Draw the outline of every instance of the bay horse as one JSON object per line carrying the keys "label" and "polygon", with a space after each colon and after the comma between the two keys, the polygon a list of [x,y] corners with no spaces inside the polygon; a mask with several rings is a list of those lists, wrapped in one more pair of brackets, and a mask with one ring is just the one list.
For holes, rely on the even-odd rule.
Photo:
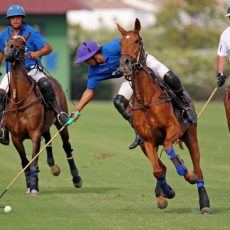
{"label": "bay horse", "polygon": [[[120,69],[129,81],[130,79],[133,90],[132,112],[133,126],[144,142],[141,146],[142,150],[151,162],[153,170],[153,174],[157,181],[155,190],[155,194],[157,199],[157,206],[162,209],[167,207],[168,203],[167,198],[170,199],[175,196],[175,191],[168,184],[166,180],[166,167],[158,157],[158,149],[161,144],[165,151],[175,166],[178,174],[184,177],[189,183],[193,184],[197,183],[200,209],[202,213],[207,214],[211,213],[210,205],[208,195],[204,186],[204,181],[202,171],[200,165],[200,154],[197,136],[197,124],[190,124],[184,122],[181,109],[174,105],[171,99],[165,95],[168,95],[164,88],[160,86],[159,81],[163,81],[151,75],[146,63],[146,53],[145,53],[142,39],[139,33],[141,29],[140,21],[136,18],[134,30],[127,31],[118,24],[117,26],[122,35],[121,42],[121,52]],[[181,158],[175,152],[173,144],[179,140],[183,141],[189,150],[193,165],[193,173],[189,172]],[[191,100],[190,105],[195,110],[194,105]]]}
{"label": "bay horse", "polygon": [[[21,164],[23,168],[29,163],[26,154],[23,142],[26,139],[30,139],[32,143],[32,159],[39,151],[42,136],[47,144],[51,140],[50,128],[53,122],[58,130],[62,127],[60,123],[55,118],[54,112],[52,110],[45,102],[36,83],[32,78],[28,76],[24,65],[25,59],[26,42],[29,38],[30,34],[26,36],[24,37],[18,35],[16,36],[10,37],[6,44],[4,56],[7,62],[10,62],[10,68],[9,91],[7,95],[7,101],[3,117],[3,121],[10,132],[12,141],[19,154],[21,160]],[[63,143],[63,147],[66,154],[69,166],[72,176],[72,182],[75,187],[80,188],[82,184],[82,180],[80,176],[74,160],[72,152],[73,152],[69,139],[69,135],[67,127],[60,133]],[[38,180],[38,174],[39,170],[38,165],[38,158],[36,158],[24,172],[26,180],[27,193],[33,195],[37,195],[39,191]],[[53,84],[62,110],[67,113],[67,101],[64,93],[58,81],[51,77],[49,77]],[[51,169],[51,172],[56,176],[60,174],[60,169],[58,165],[56,165],[53,156],[52,146],[51,144],[46,147],[47,157],[47,162]]]}

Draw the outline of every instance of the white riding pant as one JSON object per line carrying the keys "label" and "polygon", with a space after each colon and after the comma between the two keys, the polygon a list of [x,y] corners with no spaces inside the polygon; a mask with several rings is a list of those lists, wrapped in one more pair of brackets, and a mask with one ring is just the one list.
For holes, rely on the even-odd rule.
{"label": "white riding pant", "polygon": [[[30,76],[37,82],[42,78],[47,77],[43,72],[36,68],[32,69],[27,73]],[[5,74],[0,84],[0,89],[2,89],[7,93],[9,89],[10,76],[10,72],[9,72]]]}
{"label": "white riding pant", "polygon": [[118,90],[118,95],[121,95],[124,96],[129,102],[133,94],[133,90],[131,86],[131,82],[127,81],[126,79],[121,85],[119,91]]}

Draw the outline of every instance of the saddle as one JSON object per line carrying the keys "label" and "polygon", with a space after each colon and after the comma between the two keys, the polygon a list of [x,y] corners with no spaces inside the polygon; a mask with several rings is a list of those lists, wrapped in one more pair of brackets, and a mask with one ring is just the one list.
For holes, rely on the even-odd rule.
{"label": "saddle", "polygon": [[148,68],[149,73],[152,78],[160,87],[163,91],[164,93],[163,97],[167,99],[172,101],[173,105],[182,110],[188,110],[191,109],[184,105],[184,104],[177,96],[173,91],[160,77],[156,76],[152,70],[153,69]]}

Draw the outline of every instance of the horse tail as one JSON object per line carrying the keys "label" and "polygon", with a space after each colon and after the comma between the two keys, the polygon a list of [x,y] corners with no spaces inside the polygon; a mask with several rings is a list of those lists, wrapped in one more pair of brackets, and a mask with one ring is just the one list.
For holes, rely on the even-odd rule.
{"label": "horse tail", "polygon": [[226,88],[224,92],[224,103],[226,114],[227,121],[229,130],[230,133],[230,86]]}

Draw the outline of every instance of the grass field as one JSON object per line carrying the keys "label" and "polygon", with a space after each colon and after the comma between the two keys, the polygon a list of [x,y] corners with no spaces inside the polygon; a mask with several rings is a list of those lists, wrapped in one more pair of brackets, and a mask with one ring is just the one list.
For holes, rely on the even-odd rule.
{"label": "grass field", "polygon": [[[177,191],[174,199],[170,200],[167,209],[161,210],[157,209],[154,194],[154,188],[155,182],[150,164],[139,148],[131,151],[127,147],[133,140],[134,134],[128,123],[123,120],[113,107],[112,102],[93,102],[82,113],[81,118],[74,124],[70,128],[71,141],[80,173],[83,180],[83,188],[75,189],[72,185],[71,177],[59,137],[53,142],[56,162],[60,165],[62,171],[59,177],[53,177],[50,173],[46,161],[45,151],[40,155],[40,195],[36,197],[25,196],[25,181],[22,175],[0,200],[0,205],[10,204],[13,209],[11,213],[6,214],[0,208],[0,230],[25,230],[29,229],[60,230],[64,229],[87,230],[130,230],[140,229],[147,230],[151,229],[158,230],[180,230],[184,229],[193,230],[206,229],[221,230],[230,228],[230,135],[227,128],[224,108],[222,104],[216,103],[211,103],[200,117],[198,133],[201,152],[201,164],[205,178],[206,188],[210,199],[213,215],[204,215],[200,214],[197,190],[196,185],[190,185],[178,176],[172,164],[163,152],[161,157],[168,169],[168,183]],[[0,193],[4,190],[21,169],[19,157],[11,143],[9,147],[0,146]],[[179,150],[175,147],[191,170],[191,162],[187,150]],[[26,141],[26,149],[31,160],[30,143]],[[203,104],[196,104],[198,113]],[[57,131],[52,128],[52,136]]]}

